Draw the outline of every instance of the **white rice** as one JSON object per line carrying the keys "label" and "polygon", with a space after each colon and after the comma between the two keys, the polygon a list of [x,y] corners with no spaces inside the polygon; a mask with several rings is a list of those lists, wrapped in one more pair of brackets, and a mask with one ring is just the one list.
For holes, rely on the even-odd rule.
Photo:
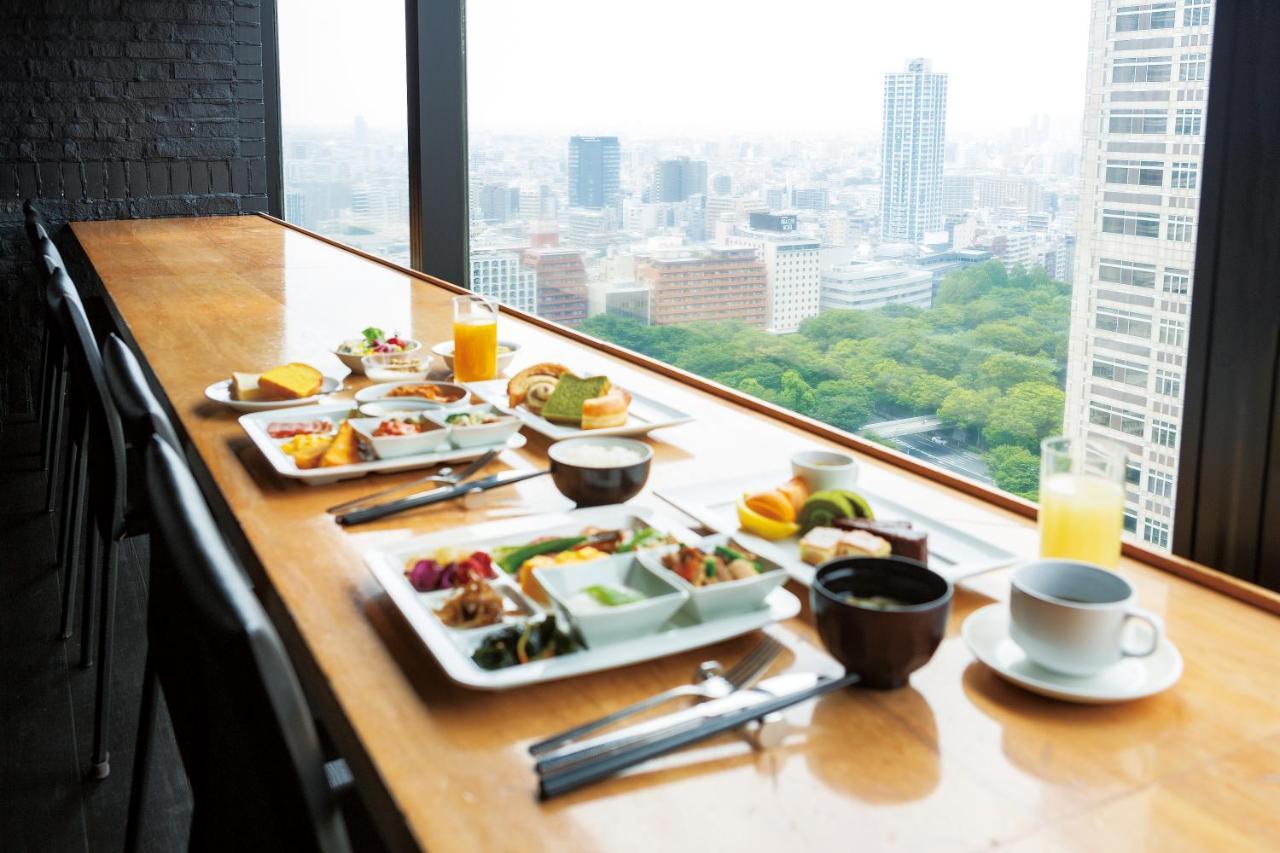
{"label": "white rice", "polygon": [[644,455],[639,451],[629,447],[617,445],[583,444],[570,444],[556,450],[556,457],[564,463],[580,467],[593,468],[614,468],[634,465],[643,461]]}

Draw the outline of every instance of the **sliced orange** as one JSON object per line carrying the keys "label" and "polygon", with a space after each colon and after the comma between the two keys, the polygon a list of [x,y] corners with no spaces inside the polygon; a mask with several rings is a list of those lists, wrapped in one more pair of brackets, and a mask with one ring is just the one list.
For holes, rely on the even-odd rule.
{"label": "sliced orange", "polygon": [[748,495],[744,495],[736,504],[739,521],[743,529],[769,540],[778,540],[793,536],[799,531],[799,525],[793,522],[783,522],[761,515],[750,508],[747,504]]}
{"label": "sliced orange", "polygon": [[796,518],[796,511],[788,497],[781,492],[776,490],[754,493],[746,496],[745,501],[748,507],[753,511],[767,518],[782,522],[794,522]]}

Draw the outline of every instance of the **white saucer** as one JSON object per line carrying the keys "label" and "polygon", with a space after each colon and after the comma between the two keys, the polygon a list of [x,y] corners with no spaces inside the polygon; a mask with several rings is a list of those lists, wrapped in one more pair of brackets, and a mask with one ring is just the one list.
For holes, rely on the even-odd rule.
{"label": "white saucer", "polygon": [[1183,669],[1182,657],[1173,643],[1166,636],[1154,654],[1141,658],[1129,657],[1095,675],[1081,677],[1065,676],[1043,668],[1027,659],[1025,652],[1009,636],[1009,612],[1007,603],[995,603],[979,609],[966,619],[962,628],[963,639],[972,653],[1004,679],[1035,693],[1064,701],[1088,704],[1102,704],[1136,700],[1164,691],[1178,681]]}
{"label": "white saucer", "polygon": [[322,396],[338,391],[342,388],[342,381],[333,377],[323,376],[321,391],[317,394],[305,398],[267,401],[245,401],[233,399],[231,391],[232,380],[228,379],[213,383],[204,390],[207,399],[238,411],[246,413],[307,405],[318,402]]}

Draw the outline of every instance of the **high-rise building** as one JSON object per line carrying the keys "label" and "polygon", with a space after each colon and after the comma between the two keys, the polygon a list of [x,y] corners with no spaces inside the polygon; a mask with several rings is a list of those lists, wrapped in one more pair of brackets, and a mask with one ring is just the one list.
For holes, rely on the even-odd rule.
{"label": "high-rise building", "polygon": [[646,258],[637,265],[637,278],[647,286],[650,296],[650,315],[653,323],[659,325],[698,322],[736,320],[755,327],[764,327],[768,306],[766,269],[754,248],[714,247],[674,258]]}
{"label": "high-rise building", "polygon": [[730,175],[726,174],[717,174],[711,180],[711,189],[714,194],[720,196],[726,196],[731,194],[732,190],[732,179]]}
{"label": "high-rise building", "polygon": [[887,242],[922,242],[925,232],[941,230],[942,225],[942,176],[945,151],[945,129],[947,74],[932,72],[929,60],[917,58],[907,62],[905,71],[885,74],[883,107],[881,221],[881,238]]}
{"label": "high-rise building", "polygon": [[943,179],[943,195],[942,210],[944,215],[960,214],[975,207],[975,178],[971,175],[945,175]]}
{"label": "high-rise building", "polygon": [[902,263],[893,261],[867,262],[851,261],[832,265],[821,270],[821,310],[867,310],[893,304],[908,305],[921,308],[930,308],[933,298],[933,275],[927,270],[915,269]]}
{"label": "high-rise building", "polygon": [[1124,444],[1128,451],[1126,527],[1151,545],[1167,549],[1171,536],[1191,293],[1213,13],[1212,1],[1121,6],[1104,0],[1093,0],[1092,7],[1081,190],[1077,221],[1065,432],[1076,438],[1101,437]]}
{"label": "high-rise building", "polygon": [[755,248],[765,265],[768,290],[768,312],[765,328],[773,333],[795,332],[802,321],[819,313],[821,280],[819,267],[820,241],[797,234],[798,221],[796,215],[753,212],[749,215],[749,227],[737,227],[727,239],[729,245]]}
{"label": "high-rise building", "polygon": [[706,193],[707,179],[707,162],[700,160],[691,160],[687,157],[681,157],[676,159],[659,161],[655,166],[654,172],[653,201],[659,203],[684,201],[692,195]]}
{"label": "high-rise building", "polygon": [[581,252],[570,249],[554,248],[527,248],[522,255],[522,262],[535,276],[537,296],[537,315],[567,325],[576,325],[586,318],[588,313],[586,266]]}
{"label": "high-rise building", "polygon": [[620,189],[620,149],[617,137],[575,136],[570,138],[568,156],[569,206],[596,209],[617,206]]}
{"label": "high-rise building", "polygon": [[472,290],[481,295],[493,298],[502,303],[529,313],[534,313],[537,308],[537,284],[536,273],[523,265],[521,256],[522,248],[474,248],[470,254],[470,285]]}

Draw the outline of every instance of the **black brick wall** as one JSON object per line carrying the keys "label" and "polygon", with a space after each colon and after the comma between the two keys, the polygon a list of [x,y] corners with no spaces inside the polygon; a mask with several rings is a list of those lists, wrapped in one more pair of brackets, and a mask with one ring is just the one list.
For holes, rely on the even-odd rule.
{"label": "black brick wall", "polygon": [[41,316],[31,273],[34,261],[22,230],[22,200],[32,198],[48,220],[58,245],[75,256],[74,239],[60,225],[71,220],[234,214],[267,210],[260,0],[206,0],[199,2],[124,0],[0,0],[0,329],[6,342],[0,380],[0,417],[31,410],[30,376]]}

